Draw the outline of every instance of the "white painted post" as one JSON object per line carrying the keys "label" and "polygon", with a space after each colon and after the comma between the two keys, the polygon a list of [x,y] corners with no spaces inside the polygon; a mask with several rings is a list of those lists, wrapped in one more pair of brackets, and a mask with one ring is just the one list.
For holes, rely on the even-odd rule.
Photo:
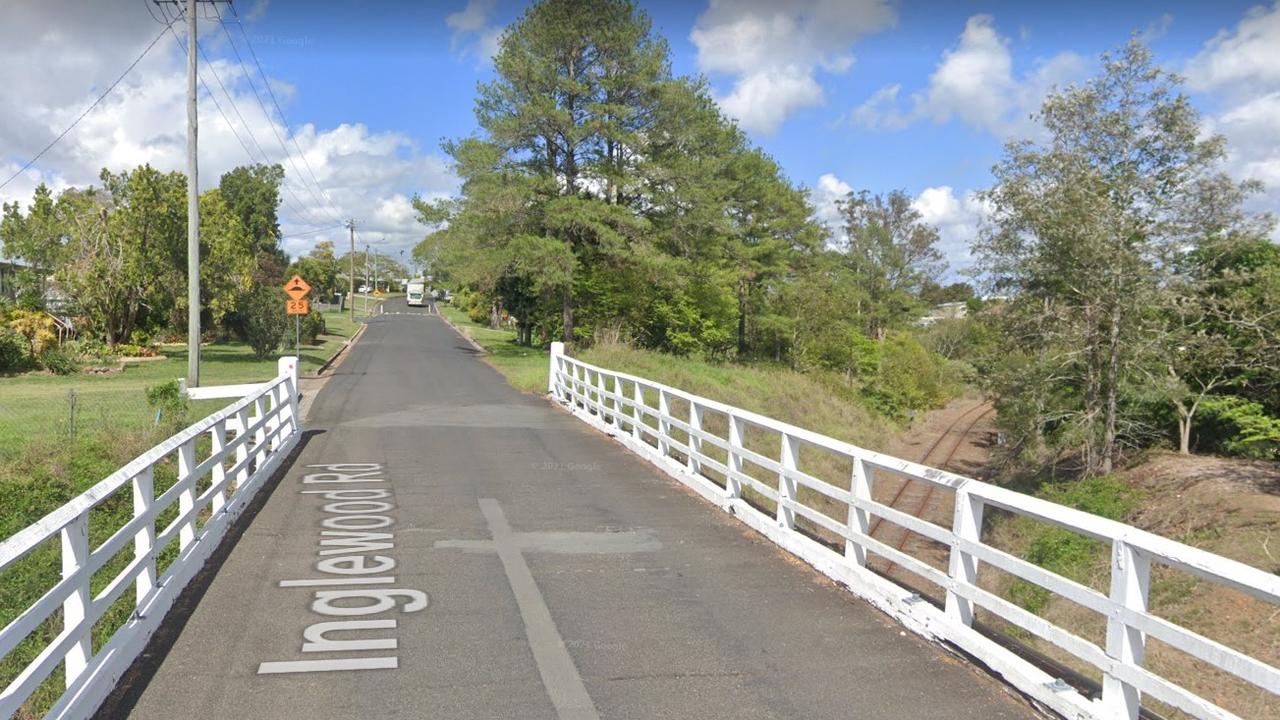
{"label": "white painted post", "polygon": [[[134,540],[135,558],[147,558],[143,563],[143,569],[135,580],[136,604],[140,605],[156,584],[156,561],[152,555],[156,537],[154,517],[151,517],[135,535]],[[137,518],[149,514],[154,500],[154,468],[149,466],[132,479],[133,503],[133,516]]]}
{"label": "white painted post", "polygon": [[779,525],[787,529],[794,529],[795,523],[795,515],[794,510],[787,506],[786,501],[796,501],[797,489],[795,480],[788,476],[786,471],[798,469],[800,446],[799,440],[783,432],[781,439],[780,461],[783,471],[779,473],[778,482],[778,491],[780,498],[777,504],[777,520]]}
{"label": "white painted post", "polygon": [[[239,470],[234,481],[237,490],[247,482],[249,475],[249,470],[247,460],[249,452],[249,440],[245,439],[236,446],[236,460]],[[237,440],[247,434],[251,421],[248,407],[242,407],[237,414],[237,419],[239,426],[237,433]]]}
{"label": "white painted post", "polygon": [[735,473],[744,474],[744,461],[739,451],[744,447],[745,421],[735,415],[729,415],[728,441],[730,446],[727,458],[730,472],[726,480],[726,488],[729,499],[742,498],[742,487],[741,480]]}
{"label": "white painted post", "polygon": [[[981,498],[973,496],[965,486],[956,488],[955,495],[952,532],[959,538],[976,543],[980,542],[985,504]],[[979,562],[975,556],[953,545],[950,552],[948,575],[956,584],[976,586]],[[962,597],[949,589],[946,594],[945,611],[948,618],[967,626],[971,626],[974,618],[974,605],[971,600]]]}
{"label": "white painted post", "polygon": [[[254,433],[254,443],[255,457],[254,461],[255,471],[263,466],[266,460],[267,448],[265,443],[266,433],[270,423],[267,423],[257,427]],[[260,395],[253,401],[255,414],[251,420],[255,426],[265,418],[265,396]]]}
{"label": "white painted post", "polygon": [[[851,484],[851,494],[854,500],[868,502],[872,501],[872,485],[874,477],[874,469],[867,467],[862,459],[855,457],[853,461]],[[852,534],[862,537],[870,537],[871,515],[869,511],[860,509],[851,503],[848,512],[848,526]],[[845,549],[845,557],[852,560],[857,566],[866,567],[868,556],[865,547],[846,538]]]}
{"label": "white painted post", "polygon": [[[189,440],[181,445],[178,452],[178,476],[177,483],[184,486],[179,495],[179,516],[184,515],[194,508],[196,493],[196,483],[197,479],[193,472],[196,465],[196,450],[194,440]],[[188,547],[194,540],[196,519],[193,515],[187,522],[182,525],[179,532],[180,540],[179,544],[180,550]]]}
{"label": "white painted post", "polygon": [[642,433],[641,427],[644,422],[645,414],[642,409],[647,407],[645,403],[642,385],[637,382],[633,382],[633,399],[634,399],[632,431],[633,437],[636,441],[644,442],[644,437]]}
{"label": "white painted post", "polygon": [[[211,483],[215,486],[220,485],[225,478],[224,453],[227,441],[225,420],[217,423],[211,428],[211,456],[220,459],[211,469]],[[211,499],[211,513],[215,515],[220,511],[225,504],[226,496],[225,488],[216,491]]]}
{"label": "white painted post", "polygon": [[[70,688],[78,677],[85,669],[91,656],[91,624],[84,622],[90,605],[91,575],[86,573],[63,603],[63,626],[78,638],[65,655],[65,687]],[[70,577],[87,565],[89,558],[88,527],[88,515],[86,511],[60,530],[62,575],[64,579]]]}
{"label": "white painted post", "polygon": [[550,348],[548,386],[548,393],[554,397],[559,397],[558,389],[559,383],[559,373],[561,369],[561,359],[564,354],[565,346],[563,342],[552,342]]}
{"label": "white painted post", "polygon": [[695,455],[701,452],[703,445],[701,437],[702,427],[703,409],[695,402],[690,400],[689,419],[690,430],[688,439],[690,452],[687,459],[687,467],[692,474],[701,474],[701,462]]}
{"label": "white painted post", "polygon": [[669,404],[666,392],[663,388],[658,388],[658,394],[659,406],[658,411],[659,415],[658,422],[658,452],[663,458],[667,457],[669,450],[669,445],[668,440],[670,429],[668,419],[670,416]]}
{"label": "white painted post", "polygon": [[607,404],[606,395],[606,384],[605,377],[603,372],[597,371],[596,376],[597,409],[597,416],[602,424],[610,424],[614,421],[612,415],[606,413]]}
{"label": "white painted post", "polygon": [[287,407],[285,411],[291,423],[290,434],[301,429],[301,424],[297,412],[300,395],[299,374],[299,357],[285,356],[278,359],[278,375],[288,377],[287,388]]}
{"label": "white painted post", "polygon": [[[1134,611],[1145,611],[1149,602],[1150,558],[1121,539],[1113,539],[1110,587],[1110,600]],[[1125,624],[1123,620],[1113,615],[1107,618],[1106,653],[1118,663],[1135,667],[1143,666],[1145,651],[1145,634]],[[1120,720],[1137,720],[1141,704],[1141,695],[1138,689],[1109,674],[1104,673],[1102,703],[1109,715]]]}

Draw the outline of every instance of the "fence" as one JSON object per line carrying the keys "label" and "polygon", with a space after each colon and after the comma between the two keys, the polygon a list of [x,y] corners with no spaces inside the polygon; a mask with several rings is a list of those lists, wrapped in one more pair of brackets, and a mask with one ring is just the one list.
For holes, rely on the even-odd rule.
{"label": "fence", "polygon": [[[86,717],[92,714],[143,648],[182,589],[210,556],[229,526],[298,442],[302,430],[297,414],[297,358],[281,359],[278,376],[263,384],[192,390],[192,399],[242,398],[170,437],[46,517],[0,543],[0,573],[23,571],[17,578],[38,578],[45,560],[56,559],[61,569],[47,589],[35,588],[36,599],[0,631],[0,659],[20,669],[0,694],[0,717],[11,717],[38,689],[54,694],[48,717]],[[49,691],[46,680],[62,668],[62,692]],[[11,663],[16,648],[33,658]],[[21,589],[32,595],[30,581]]]}
{"label": "fence", "polygon": [[[1231,712],[1143,666],[1149,637],[1269,693],[1280,694],[1280,670],[1148,611],[1151,565],[1156,562],[1271,604],[1280,604],[1280,576],[1115,522],[1016,492],[874,452],[645,379],[591,365],[563,354],[563,344],[553,343],[548,391],[578,417],[598,428],[728,512],[925,637],[950,643],[987,665],[1027,695],[1065,717],[1136,720],[1145,694],[1199,718],[1235,718]],[[1044,569],[983,541],[983,519],[986,509],[997,509],[1103,542],[1111,549],[1109,591],[1104,593]],[[983,609],[1097,669],[1102,677],[1102,696],[1091,699],[973,628],[976,610]],[[1094,612],[1105,620],[1105,642],[1085,639],[979,586],[979,570],[985,564]],[[949,527],[931,523],[873,500],[873,488],[888,475],[925,483],[954,497],[954,514]],[[871,537],[874,517],[939,543],[948,553],[945,571]],[[946,593],[940,608],[869,568],[869,557],[879,556]],[[848,491],[801,470],[801,456],[815,451],[848,462]],[[748,449],[747,434],[777,438],[777,455]],[[713,420],[726,431],[723,436],[708,431]],[[832,547],[821,539],[835,537],[844,548]],[[675,405],[687,406],[687,414],[672,412]],[[842,507],[844,517],[822,510]]]}

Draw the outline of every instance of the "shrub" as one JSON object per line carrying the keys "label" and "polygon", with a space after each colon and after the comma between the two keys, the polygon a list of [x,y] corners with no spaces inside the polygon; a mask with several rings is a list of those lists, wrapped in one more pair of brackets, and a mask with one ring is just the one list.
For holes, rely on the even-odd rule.
{"label": "shrub", "polygon": [[0,327],[0,373],[10,373],[23,371],[31,368],[31,358],[28,353],[26,341],[15,333],[4,328]]}
{"label": "shrub", "polygon": [[930,352],[908,333],[893,333],[881,344],[878,371],[868,389],[868,396],[872,403],[889,415],[900,416],[911,410],[922,410],[941,406],[954,395],[957,389],[943,358]]}
{"label": "shrub", "polygon": [[45,370],[58,375],[68,375],[79,371],[79,365],[72,356],[54,344],[45,348],[37,357],[38,364]]}
{"label": "shrub", "polygon": [[46,348],[57,343],[56,323],[52,317],[40,310],[14,309],[8,313],[8,325],[12,330],[26,339],[29,353],[34,356],[41,354]]}
{"label": "shrub", "polygon": [[240,308],[241,318],[241,329],[245,340],[249,345],[258,359],[264,359],[279,347],[284,337],[288,322],[285,306],[285,297],[282,291],[273,285],[258,285],[244,297]]}
{"label": "shrub", "polygon": [[172,380],[158,385],[148,386],[145,390],[146,400],[150,406],[160,411],[163,416],[167,416],[173,421],[180,423],[185,417],[189,408],[189,402],[176,380]]}
{"label": "shrub", "polygon": [[111,357],[112,353],[103,342],[95,338],[84,338],[63,343],[62,349],[72,356],[86,361],[95,362],[105,360]]}
{"label": "shrub", "polygon": [[1234,396],[1207,397],[1202,403],[1195,420],[1198,450],[1256,459],[1280,459],[1280,418],[1268,416],[1261,404]]}
{"label": "shrub", "polygon": [[300,321],[300,333],[303,340],[308,343],[315,343],[319,336],[325,334],[327,328],[323,314],[318,311],[313,311]]}
{"label": "shrub", "polygon": [[128,357],[154,357],[159,354],[153,347],[129,343],[127,344],[118,344],[116,350],[118,355]]}

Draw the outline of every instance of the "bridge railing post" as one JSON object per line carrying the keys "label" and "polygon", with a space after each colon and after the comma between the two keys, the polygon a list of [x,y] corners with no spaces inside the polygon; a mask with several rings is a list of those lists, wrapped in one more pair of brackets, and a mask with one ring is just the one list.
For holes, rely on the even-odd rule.
{"label": "bridge railing post", "polygon": [[[64,657],[65,673],[65,687],[70,688],[87,666],[92,654],[91,634],[92,626],[84,621],[89,611],[91,599],[91,573],[84,572],[74,589],[63,602],[63,627],[71,631],[77,638]],[[88,511],[82,513],[61,529],[61,571],[64,579],[83,571],[89,561]]]}
{"label": "bridge railing post", "polygon": [[729,499],[742,498],[742,487],[739,475],[744,474],[744,462],[741,452],[744,446],[745,426],[745,421],[739,417],[731,414],[728,418],[728,437],[729,449],[727,455],[727,467],[729,472],[726,478],[726,489]]}
{"label": "bridge railing post", "polygon": [[645,402],[643,389],[640,383],[633,381],[633,399],[634,403],[632,419],[633,419],[632,429],[633,437],[636,441],[644,442],[645,440],[641,427],[645,422],[646,415],[644,409],[647,407]]}
{"label": "bridge railing post", "polygon": [[[952,531],[957,538],[976,543],[980,542],[985,503],[961,485],[955,493]],[[948,574],[957,584],[973,586],[977,583],[979,560],[971,553],[963,549],[958,544],[951,547]],[[951,589],[946,592],[945,613],[949,618],[966,626],[971,626],[974,618],[974,604]]]}
{"label": "bridge railing post", "polygon": [[[851,494],[853,501],[872,501],[872,487],[874,470],[868,467],[861,458],[855,457],[852,464]],[[851,503],[848,510],[848,526],[852,534],[865,538],[870,536],[871,518],[870,512]],[[844,556],[860,567],[867,567],[867,550],[861,543],[846,539]]]}
{"label": "bridge railing post", "polygon": [[612,414],[606,413],[607,405],[607,385],[605,376],[603,372],[597,370],[596,375],[596,389],[598,405],[598,418],[602,424],[612,424],[613,420]]}
{"label": "bridge railing post", "polygon": [[[155,522],[153,517],[134,535],[134,558],[142,560],[143,568],[135,581],[136,604],[140,605],[156,584],[156,563],[153,553],[156,539]],[[135,518],[149,515],[154,499],[154,466],[149,466],[132,478],[133,514]]]}
{"label": "bridge railing post", "polygon": [[670,425],[668,421],[670,417],[669,401],[665,389],[659,387],[658,392],[658,412],[659,416],[658,429],[658,451],[661,456],[665,457],[668,455],[670,447],[668,442],[670,431]]}
{"label": "bridge railing post", "polygon": [[[1150,557],[1120,538],[1113,540],[1109,596],[1112,601],[1130,610],[1142,612],[1147,611],[1150,583]],[[1120,664],[1139,667],[1143,665],[1145,653],[1145,633],[1126,624],[1122,618],[1114,614],[1107,617],[1106,654]],[[1104,673],[1102,703],[1112,717],[1122,720],[1137,720],[1141,704],[1141,693],[1136,687],[1109,673]]]}
{"label": "bridge railing post", "polygon": [[691,473],[700,474],[702,466],[697,456],[702,450],[703,443],[701,438],[703,414],[703,410],[695,401],[689,400],[689,424],[687,466]]}
{"label": "bridge railing post", "polygon": [[[194,473],[197,464],[196,455],[196,449],[194,440],[189,440],[180,446],[178,452],[178,476],[177,483],[182,486],[179,496],[179,516],[187,515],[194,509],[195,503],[197,478]],[[195,539],[196,518],[193,513],[181,526],[179,533],[179,546],[180,550],[187,548]]]}
{"label": "bridge railing post", "polygon": [[788,506],[788,502],[796,501],[797,491],[796,483],[788,471],[798,470],[800,447],[800,441],[784,432],[781,436],[780,451],[780,461],[782,470],[778,477],[778,489],[779,499],[777,504],[776,517],[779,525],[787,529],[794,529],[795,523],[795,511]]}
{"label": "bridge railing post", "polygon": [[548,393],[557,398],[561,397],[559,390],[559,383],[560,373],[562,368],[565,346],[563,342],[552,342],[550,348],[548,382]]}
{"label": "bridge railing post", "polygon": [[301,430],[301,424],[297,411],[300,394],[299,377],[299,358],[292,356],[280,357],[278,364],[278,375],[289,378],[285,384],[280,385],[280,392],[286,402],[287,417],[291,424],[290,432]]}

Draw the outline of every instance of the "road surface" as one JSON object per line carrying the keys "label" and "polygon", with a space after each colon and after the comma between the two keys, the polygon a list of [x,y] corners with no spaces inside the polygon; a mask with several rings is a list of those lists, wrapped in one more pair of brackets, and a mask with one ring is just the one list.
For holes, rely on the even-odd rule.
{"label": "road surface", "polygon": [[104,717],[173,718],[434,718],[493,719],[698,718],[1025,718],[1038,716],[999,683],[912,635],[583,424],[540,398],[515,391],[440,319],[396,301],[377,317],[314,401],[302,449],[230,549],[222,554],[100,715]]}

